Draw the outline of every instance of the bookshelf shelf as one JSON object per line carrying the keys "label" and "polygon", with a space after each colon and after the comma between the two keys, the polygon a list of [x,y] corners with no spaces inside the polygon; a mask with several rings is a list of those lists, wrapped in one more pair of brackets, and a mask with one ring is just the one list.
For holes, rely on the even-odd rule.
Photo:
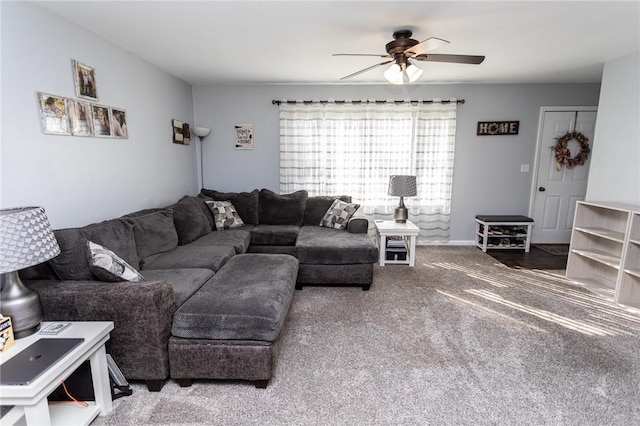
{"label": "bookshelf shelf", "polygon": [[615,302],[640,309],[640,207],[615,203],[581,201],[577,203],[567,265],[566,276],[576,282]]}

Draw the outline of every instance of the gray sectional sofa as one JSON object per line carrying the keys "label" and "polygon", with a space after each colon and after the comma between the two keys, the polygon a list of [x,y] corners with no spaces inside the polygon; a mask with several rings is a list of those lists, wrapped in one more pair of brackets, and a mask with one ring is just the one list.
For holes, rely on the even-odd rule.
{"label": "gray sectional sofa", "polygon": [[[282,195],[267,190],[231,193],[203,189],[197,197],[186,196],[168,207],[143,210],[84,227],[54,231],[62,253],[48,262],[20,272],[26,284],[39,293],[46,321],[113,321],[115,325],[107,349],[128,380],[145,380],[150,390],[158,391],[169,376],[185,387],[194,379],[234,379],[251,381],[258,387],[265,387],[272,376],[282,332],[295,289],[307,285],[356,285],[367,291],[372,282],[373,265],[378,259],[377,248],[367,233],[368,221],[361,217],[353,217],[343,223],[345,230],[333,229],[334,222],[318,226],[337,197],[309,197],[305,191]],[[88,254],[88,240],[111,251],[143,276],[143,281],[131,282],[115,277],[104,282]],[[218,201],[229,201],[244,224],[236,224],[229,230],[214,213]]]}

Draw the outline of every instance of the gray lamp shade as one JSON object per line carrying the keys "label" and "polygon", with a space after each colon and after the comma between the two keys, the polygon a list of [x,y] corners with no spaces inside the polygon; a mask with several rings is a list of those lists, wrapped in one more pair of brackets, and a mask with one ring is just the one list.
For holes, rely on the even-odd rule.
{"label": "gray lamp shade", "polygon": [[58,255],[60,250],[43,207],[25,207],[0,210],[0,270],[2,274],[19,270],[42,263]]}
{"label": "gray lamp shade", "polygon": [[416,176],[408,175],[391,175],[389,180],[388,195],[395,196],[403,197],[407,197],[416,196],[417,194]]}
{"label": "gray lamp shade", "polygon": [[20,279],[18,271],[22,269],[42,263],[56,256],[61,252],[43,208],[37,207],[26,207],[0,210],[0,313],[11,318],[15,338],[18,339],[33,334],[39,329],[43,314],[38,294],[24,285]]}

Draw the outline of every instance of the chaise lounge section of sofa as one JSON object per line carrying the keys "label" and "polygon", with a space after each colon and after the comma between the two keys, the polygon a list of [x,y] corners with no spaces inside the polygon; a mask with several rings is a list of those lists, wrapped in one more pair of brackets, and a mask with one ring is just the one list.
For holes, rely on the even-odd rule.
{"label": "chaise lounge section of sofa", "polygon": [[338,285],[359,286],[368,291],[373,281],[373,265],[378,259],[378,250],[368,234],[368,220],[357,213],[345,221],[343,230],[320,225],[336,199],[353,206],[351,196],[308,196],[308,192],[303,190],[288,194],[278,194],[266,189],[237,193],[221,192],[202,188],[199,197],[207,201],[231,201],[245,225],[234,229],[250,231],[251,242],[247,252],[290,254],[296,256],[301,263],[296,288],[300,289],[309,285]]}

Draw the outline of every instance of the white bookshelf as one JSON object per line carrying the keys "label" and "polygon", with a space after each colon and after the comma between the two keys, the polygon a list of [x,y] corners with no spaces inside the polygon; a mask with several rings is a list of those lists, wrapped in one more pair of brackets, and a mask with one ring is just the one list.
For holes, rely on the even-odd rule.
{"label": "white bookshelf", "polygon": [[615,302],[640,309],[640,206],[627,205],[618,203],[581,201],[577,203],[566,272],[568,278]]}

